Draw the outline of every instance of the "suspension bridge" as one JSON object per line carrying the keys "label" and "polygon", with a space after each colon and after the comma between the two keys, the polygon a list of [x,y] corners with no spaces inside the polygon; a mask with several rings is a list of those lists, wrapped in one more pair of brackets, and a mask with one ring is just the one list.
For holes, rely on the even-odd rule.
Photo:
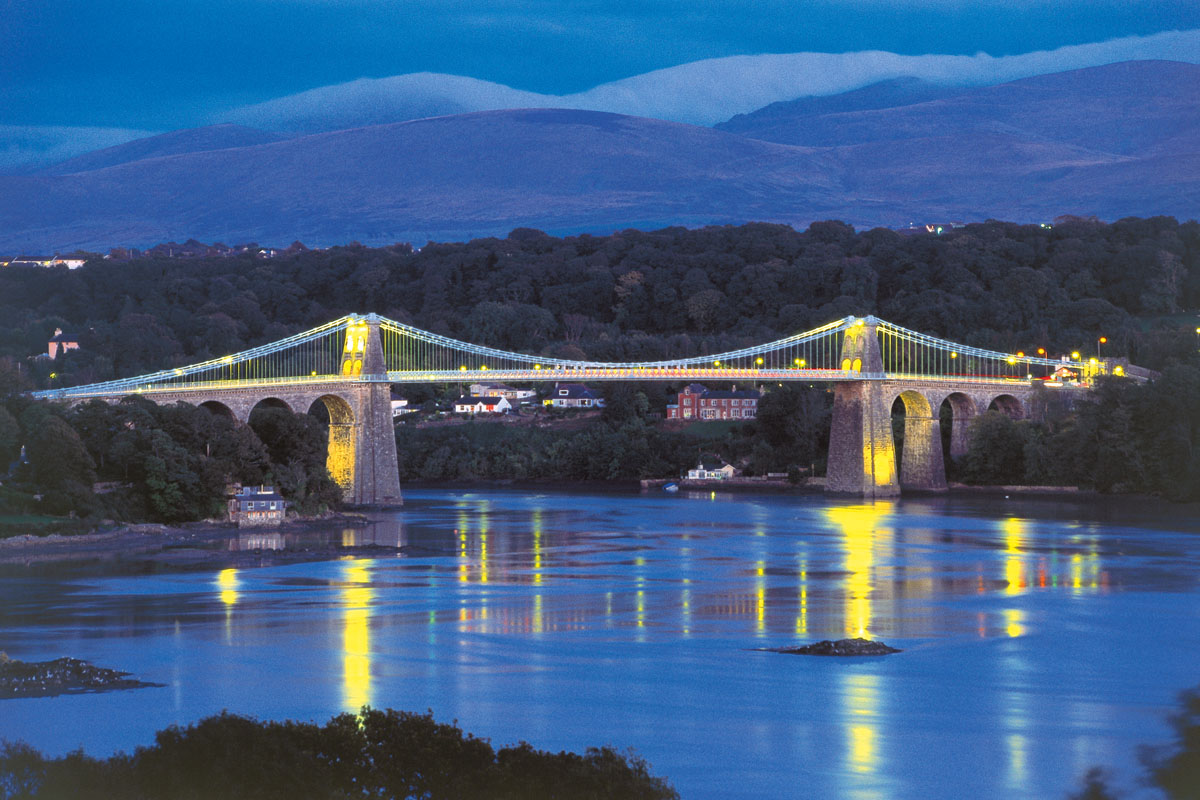
{"label": "suspension bridge", "polygon": [[[245,423],[256,407],[273,406],[304,412],[323,405],[329,419],[328,468],[349,502],[360,505],[398,505],[402,502],[390,401],[390,385],[407,383],[656,381],[669,382],[825,382],[833,385],[834,404],[826,489],[868,497],[892,496],[903,488],[935,491],[946,487],[941,438],[940,411],[944,402],[951,406],[951,456],[966,453],[966,422],[992,407],[1019,418],[1028,414],[1036,391],[1078,392],[1100,373],[1125,374],[1124,366],[1115,362],[1062,360],[980,349],[943,340],[872,317],[850,317],[769,343],[713,355],[629,363],[560,359],[505,351],[448,338],[373,314],[349,315],[283,340],[207,361],[129,378],[35,393],[37,397],[73,403],[96,399],[113,402],[128,396],[195,404]],[[897,464],[890,412],[896,399],[904,401],[905,423],[901,463]]]}

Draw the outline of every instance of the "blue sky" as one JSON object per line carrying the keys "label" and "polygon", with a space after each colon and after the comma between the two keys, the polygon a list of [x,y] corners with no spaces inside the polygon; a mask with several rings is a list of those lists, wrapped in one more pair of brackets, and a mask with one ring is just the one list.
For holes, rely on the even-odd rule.
{"label": "blue sky", "polygon": [[220,110],[334,83],[424,71],[466,75],[536,92],[564,94],[651,70],[707,58],[741,54],[881,50],[913,55],[926,53],[1007,55],[1132,35],[1200,28],[1200,3],[1098,0],[1061,2],[928,0],[817,0],[760,0],[631,2],[539,0],[67,0],[0,0],[0,40],[6,44],[0,63],[0,125],[78,125],[162,129],[200,124]]}

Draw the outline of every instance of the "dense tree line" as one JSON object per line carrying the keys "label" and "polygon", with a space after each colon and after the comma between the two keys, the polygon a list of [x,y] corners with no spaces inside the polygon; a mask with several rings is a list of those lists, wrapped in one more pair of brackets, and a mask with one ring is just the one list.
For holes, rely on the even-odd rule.
{"label": "dense tree line", "polygon": [[[14,267],[0,272],[0,355],[20,360],[42,350],[56,327],[79,334],[83,348],[55,364],[35,363],[32,379],[41,386],[56,372],[55,385],[106,379],[213,357],[282,337],[351,312],[374,311],[435,332],[484,344],[536,353],[614,360],[637,360],[699,354],[762,342],[854,314],[873,313],[905,326],[959,341],[1009,351],[1043,346],[1056,353],[1083,348],[1105,334],[1111,352],[1129,354],[1135,362],[1156,369],[1194,344],[1193,328],[1170,322],[1170,314],[1200,306],[1200,224],[1158,217],[1105,223],[1074,219],[1048,227],[992,222],[971,225],[942,234],[906,236],[883,228],[859,232],[839,222],[817,222],[801,233],[783,225],[759,224],[559,238],[520,228],[505,238],[372,249],[354,245],[321,251],[296,251],[271,259],[243,256],[184,259],[144,257],[125,262],[95,260],[78,270]],[[0,375],[0,384],[21,377]]]}
{"label": "dense tree line", "polygon": [[0,800],[89,800],[177,800],[225,797],[264,800],[350,800],[354,798],[409,798],[425,800],[619,800],[669,800],[679,796],[665,779],[651,775],[647,763],[632,753],[622,754],[609,747],[589,748],[585,754],[540,751],[525,743],[497,749],[453,725],[438,723],[429,715],[364,708],[360,714],[341,714],[322,726],[300,722],[263,722],[225,713],[182,728],[177,726],[158,732],[154,745],[103,759],[91,758],[78,751],[59,758],[47,758],[26,744],[4,742],[0,749]]}
{"label": "dense tree line", "polygon": [[[70,408],[14,395],[0,410],[0,457],[14,465],[12,477],[0,490],[0,511],[7,513],[31,512],[136,521],[178,522],[222,516],[229,482],[276,485],[301,513],[313,513],[340,503],[341,491],[329,476],[325,465],[327,432],[316,418],[276,408],[257,409],[246,427],[230,419],[187,404],[161,405],[134,396],[112,406],[97,400]],[[16,461],[23,443],[26,459]]]}
{"label": "dense tree line", "polygon": [[712,422],[678,428],[659,425],[650,398],[661,395],[663,387],[652,384],[613,383],[604,385],[605,408],[596,422],[580,429],[476,421],[469,424],[431,427],[403,424],[397,426],[396,435],[402,480],[439,480],[501,479],[620,480],[677,476],[705,457],[719,457],[742,466],[747,475],[764,475],[769,472],[806,473],[815,466],[823,473],[828,443],[831,400],[825,388],[778,386],[761,399],[757,419],[740,422]]}
{"label": "dense tree line", "polygon": [[[873,313],[912,328],[995,349],[1089,350],[1099,334],[1108,336],[1107,354],[1125,354],[1151,369],[1195,359],[1197,337],[1182,311],[1200,305],[1200,224],[1159,217],[1111,223],[1069,218],[1049,227],[987,222],[937,235],[906,236],[884,229],[857,232],[838,222],[815,223],[802,233],[782,225],[758,224],[558,238],[521,228],[504,239],[372,249],[354,245],[321,251],[295,249],[274,259],[240,256],[173,259],[154,254],[127,261],[94,260],[81,269],[8,268],[0,274],[0,395],[50,384],[58,386],[128,375],[208,358],[276,339],[347,313],[371,310],[442,334],[525,352],[614,360],[662,358],[752,345],[851,314]],[[663,385],[612,387],[603,425],[563,435],[529,428],[400,430],[402,478],[614,478],[675,474],[704,454],[717,454],[755,474],[812,469],[821,474],[829,437],[830,396],[822,387],[775,387],[762,399],[757,420],[697,438],[659,430],[651,421],[666,401]],[[1059,483],[1195,497],[1197,441],[1185,367],[1167,368],[1163,389],[1121,384],[1076,409],[1057,409],[1036,423],[985,417],[976,425],[974,458],[950,467],[952,475],[976,482]],[[130,471],[151,493],[128,501],[128,514],[163,519],[202,516],[211,505],[216,478],[190,465],[187,476]],[[333,492],[307,485],[320,474],[315,444],[307,456],[269,449],[270,476],[311,508]],[[57,326],[78,333],[83,347],[56,360],[31,359]],[[63,413],[29,455],[65,463],[65,455],[40,453],[69,439],[60,428],[88,422],[79,412]],[[87,484],[87,470],[50,489],[51,504],[93,503],[76,488]],[[0,450],[29,437],[16,413],[0,417]],[[116,457],[80,434],[102,480],[124,481],[105,466]],[[437,387],[408,387],[415,404],[441,396]],[[195,447],[205,437],[176,431],[179,448]],[[169,449],[161,435],[141,442],[151,454]],[[227,474],[257,474],[253,467],[224,464]],[[189,464],[186,459],[152,456],[165,465]],[[144,426],[147,421],[101,420],[105,424]]]}
{"label": "dense tree line", "polygon": [[1015,420],[994,410],[978,418],[971,427],[969,452],[960,466],[961,477],[968,482],[983,484],[1028,484],[1077,485],[1105,492],[1136,492],[1160,494],[1174,500],[1200,500],[1200,365],[1170,364],[1161,378],[1146,385],[1119,379],[1101,380],[1094,391],[1071,407],[1050,397],[1030,420]]}

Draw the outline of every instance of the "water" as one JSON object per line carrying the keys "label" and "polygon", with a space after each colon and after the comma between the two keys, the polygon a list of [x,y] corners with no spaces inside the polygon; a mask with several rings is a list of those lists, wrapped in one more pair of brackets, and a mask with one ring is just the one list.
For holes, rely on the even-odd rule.
{"label": "water", "polygon": [[[56,755],[80,746],[97,755],[149,743],[155,730],[227,709],[264,718],[326,719],[361,705],[425,711],[501,745],[523,740],[552,751],[604,744],[633,747],[688,798],[836,797],[851,798],[1064,797],[1090,765],[1105,765],[1138,797],[1136,746],[1166,743],[1178,692],[1200,682],[1200,523],[1196,508],[981,499],[911,500],[863,505],[810,497],[709,494],[563,494],[489,490],[407,492],[405,509],[362,531],[333,532],[348,543],[407,544],[403,554],[208,572],[152,569],[130,576],[92,565],[6,569],[0,587],[0,649],[30,661],[68,655],[127,671],[165,688],[0,702],[0,737],[20,738]],[[904,649],[889,657],[852,660],[795,656],[756,650],[861,635]],[[294,537],[265,537],[221,546],[260,549],[303,544]]]}

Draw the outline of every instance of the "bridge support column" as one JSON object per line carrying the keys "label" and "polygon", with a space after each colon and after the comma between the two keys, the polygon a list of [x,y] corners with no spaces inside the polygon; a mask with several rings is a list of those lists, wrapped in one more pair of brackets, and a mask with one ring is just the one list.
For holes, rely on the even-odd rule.
{"label": "bridge support column", "polygon": [[379,333],[379,317],[371,313],[367,318],[366,352],[362,354],[362,377],[368,381],[360,388],[355,423],[355,460],[353,482],[346,500],[356,505],[371,506],[395,506],[402,505],[394,427],[390,401],[390,385],[387,381],[387,369]]}
{"label": "bridge support column", "polygon": [[938,417],[919,416],[906,411],[900,482],[902,488],[926,491],[946,491],[947,485],[942,448],[940,421]]}
{"label": "bridge support column", "polygon": [[952,419],[952,425],[950,435],[949,452],[950,458],[956,460],[965,457],[968,451],[968,425],[970,421],[969,417],[955,413]]}
{"label": "bridge support column", "polygon": [[[900,490],[896,472],[895,448],[891,428],[891,411],[884,398],[880,380],[864,380],[836,382],[827,473],[826,491],[856,495],[868,498],[897,496]],[[854,324],[847,328],[842,349],[842,370],[882,376],[883,368],[874,319],[870,318],[861,325]]]}

